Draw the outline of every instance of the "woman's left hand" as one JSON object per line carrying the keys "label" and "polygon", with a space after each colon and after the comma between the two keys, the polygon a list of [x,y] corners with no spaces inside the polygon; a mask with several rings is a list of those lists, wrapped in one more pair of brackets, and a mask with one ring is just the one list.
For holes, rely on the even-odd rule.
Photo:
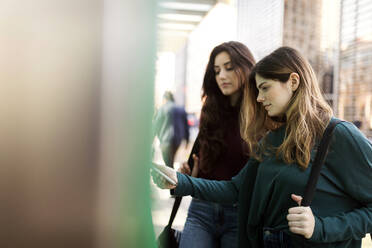
{"label": "woman's left hand", "polygon": [[314,231],[315,225],[315,220],[314,216],[310,207],[302,207],[301,204],[302,198],[303,197],[293,194],[292,193],[291,198],[298,203],[298,207],[289,208],[287,217],[289,229],[292,233],[294,233],[302,235],[309,240],[312,236]]}

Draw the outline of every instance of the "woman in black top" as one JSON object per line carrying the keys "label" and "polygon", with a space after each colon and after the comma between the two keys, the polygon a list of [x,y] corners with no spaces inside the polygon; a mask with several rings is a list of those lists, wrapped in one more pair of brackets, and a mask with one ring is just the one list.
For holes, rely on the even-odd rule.
{"label": "woman in black top", "polygon": [[[217,180],[229,180],[241,170],[248,159],[247,147],[240,136],[239,125],[239,113],[242,100],[242,90],[248,79],[249,74],[255,62],[251,53],[245,45],[239,42],[231,41],[219,45],[212,50],[205,74],[202,88],[203,92],[202,97],[203,101],[197,142],[200,149],[194,157],[198,162],[194,166],[192,175],[201,178]],[[191,203],[180,243],[180,248],[236,247],[237,227],[237,208],[235,204],[219,204],[194,198]],[[191,175],[191,171],[188,164],[183,164],[179,171]]]}

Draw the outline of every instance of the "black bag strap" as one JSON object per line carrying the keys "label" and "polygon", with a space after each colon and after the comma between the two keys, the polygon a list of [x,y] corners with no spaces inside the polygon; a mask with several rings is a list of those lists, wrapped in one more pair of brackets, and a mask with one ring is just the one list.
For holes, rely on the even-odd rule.
{"label": "black bag strap", "polygon": [[[172,209],[171,215],[168,224],[168,226],[171,227],[178,210],[181,202],[182,201],[182,197],[180,196],[176,196],[175,199]],[[194,143],[190,154],[188,159],[188,163],[190,167],[190,168],[192,172],[193,166],[193,160],[192,155],[195,154],[199,154],[200,145],[199,142],[199,135],[198,135]]]}
{"label": "black bag strap", "polygon": [[317,152],[313,163],[308,181],[305,190],[304,196],[302,201],[301,206],[310,206],[311,203],[314,196],[316,187],[320,172],[322,166],[325,160],[327,154],[333,131],[336,125],[343,121],[336,119],[332,118],[330,122],[325,130],[322,138],[317,148]]}
{"label": "black bag strap", "polygon": [[179,197],[175,197],[175,199],[172,210],[170,218],[168,224],[169,227],[171,227],[178,210],[182,199],[182,197],[178,196]]}

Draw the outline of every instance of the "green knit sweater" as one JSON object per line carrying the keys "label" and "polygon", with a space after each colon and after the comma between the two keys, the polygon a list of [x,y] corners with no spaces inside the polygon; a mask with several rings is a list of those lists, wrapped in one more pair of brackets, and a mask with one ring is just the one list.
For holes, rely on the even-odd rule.
{"label": "green knit sweater", "polygon": [[[238,203],[238,212],[239,232],[238,239],[239,247],[262,247],[262,227],[269,227],[287,232],[292,238],[293,247],[361,247],[361,240],[367,233],[372,232],[372,146],[363,134],[353,125],[347,122],[342,122],[335,127],[328,155],[322,168],[311,208],[315,217],[315,229],[311,238],[307,240],[298,235],[293,234],[289,231],[286,217],[289,208],[298,206],[291,198],[291,194],[303,195],[304,190],[310,173],[310,169],[316,152],[312,151],[312,159],[307,169],[303,170],[296,164],[286,164],[272,156],[266,156],[261,163],[251,158],[240,173],[230,181],[215,181],[196,178],[177,173],[178,183],[174,195],[188,195],[205,200],[223,203]],[[282,143],[285,135],[285,125],[277,130],[268,134],[267,140],[272,146],[277,147]]]}

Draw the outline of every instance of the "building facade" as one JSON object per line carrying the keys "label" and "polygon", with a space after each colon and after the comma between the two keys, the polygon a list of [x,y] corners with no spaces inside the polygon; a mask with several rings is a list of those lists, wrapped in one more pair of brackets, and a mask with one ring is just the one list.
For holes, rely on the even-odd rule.
{"label": "building facade", "polygon": [[352,1],[350,0],[343,0],[341,3],[341,19],[339,56],[338,79],[336,83],[337,89],[337,112],[339,117],[353,122],[370,138],[372,137],[372,44],[372,2],[365,0]]}

